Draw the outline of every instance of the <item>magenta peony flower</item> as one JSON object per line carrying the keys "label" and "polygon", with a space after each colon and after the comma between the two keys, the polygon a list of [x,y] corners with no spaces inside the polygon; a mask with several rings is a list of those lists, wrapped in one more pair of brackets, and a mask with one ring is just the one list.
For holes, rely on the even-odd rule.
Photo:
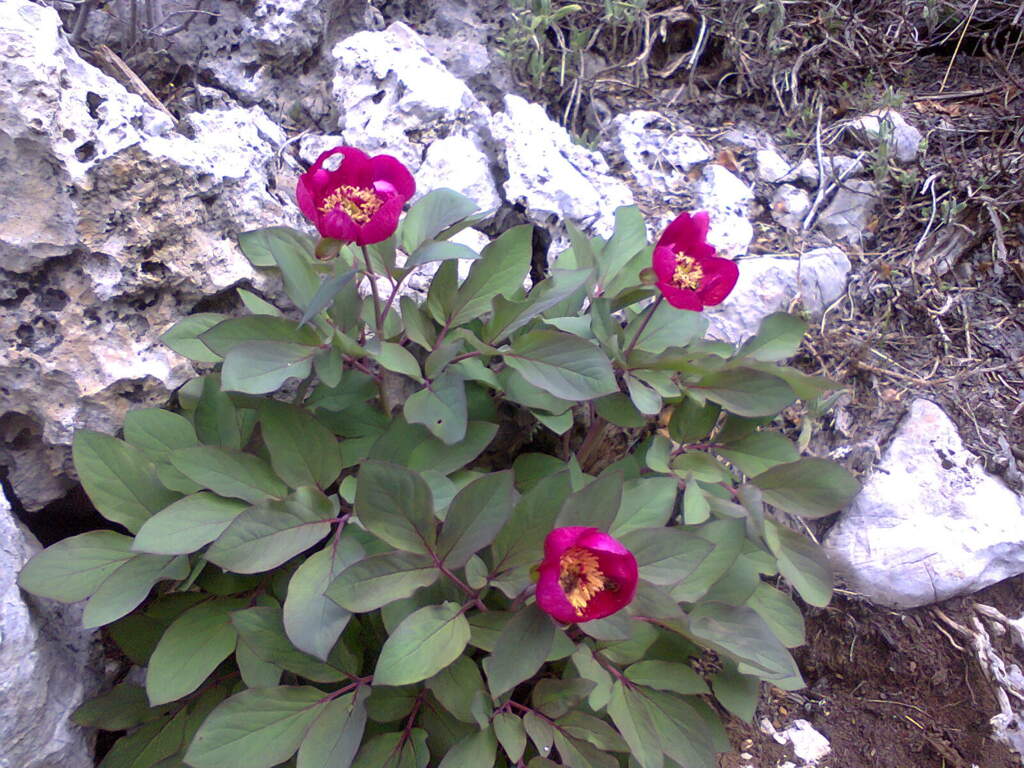
{"label": "magenta peony flower", "polygon": [[540,565],[536,596],[538,606],[558,621],[564,623],[577,623],[603,618],[616,612],[630,603],[635,595],[638,578],[638,567],[634,555],[614,538],[592,527],[571,526],[553,529],[545,539],[544,558]]}
{"label": "magenta peony flower", "polygon": [[733,289],[738,279],[738,267],[731,260],[715,256],[715,248],[706,242],[709,220],[708,212],[701,211],[692,216],[683,212],[668,226],[658,241],[653,252],[652,266],[658,279],[658,287],[671,305],[677,308],[698,311],[721,303]]}
{"label": "magenta peony flower", "polygon": [[[404,203],[415,194],[415,181],[403,164],[395,158],[387,155],[369,156],[354,147],[339,147],[323,153],[309,170],[299,178],[295,195],[302,213],[314,223],[322,237],[354,243],[360,246],[385,241],[395,231]],[[344,156],[338,169],[331,171],[323,167],[326,160],[338,153]]]}

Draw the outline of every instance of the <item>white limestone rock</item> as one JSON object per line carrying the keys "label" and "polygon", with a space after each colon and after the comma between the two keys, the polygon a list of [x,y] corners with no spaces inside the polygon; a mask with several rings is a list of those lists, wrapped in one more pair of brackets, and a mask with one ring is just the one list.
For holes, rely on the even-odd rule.
{"label": "white limestone rock", "polygon": [[359,32],[339,42],[332,50],[334,76],[332,90],[339,117],[338,128],[346,143],[371,154],[386,153],[397,157],[414,172],[419,169],[425,147],[436,139],[454,135],[477,137],[487,124],[490,112],[471,92],[464,82],[452,75],[428,49],[419,35],[405,24],[396,22],[380,32]]}
{"label": "white limestone rock", "polygon": [[824,547],[848,585],[874,602],[896,608],[915,607],[974,592],[1009,577],[1024,573],[1024,501],[998,479],[984,472],[980,459],[965,449],[953,423],[937,404],[921,399],[914,400],[875,470],[866,480],[862,490],[825,538]]}
{"label": "white limestone rock", "polygon": [[923,136],[919,130],[908,123],[898,111],[891,109],[879,109],[857,119],[850,125],[854,133],[870,146],[876,146],[884,142],[898,161],[905,163],[913,162],[918,155]]}
{"label": "white limestone rock", "polygon": [[81,628],[81,609],[31,597],[21,592],[15,580],[23,565],[41,547],[16,522],[5,497],[0,492],[0,768],[92,768],[94,734],[70,722],[70,715],[85,699],[95,694],[102,682],[98,636]]}
{"label": "white limestone rock", "polygon": [[811,206],[811,199],[807,191],[789,184],[780,184],[773,196],[771,206],[771,214],[774,220],[785,228],[795,231],[801,229],[805,217]]}
{"label": "white limestone rock", "polygon": [[609,151],[621,153],[638,183],[644,187],[671,193],[677,193],[692,186],[687,174],[694,165],[709,161],[713,158],[713,152],[707,144],[691,135],[684,126],[677,127],[659,112],[636,110],[615,117],[611,125],[612,139],[604,144]]}
{"label": "white limestone rock", "polygon": [[841,183],[830,203],[818,216],[817,227],[830,237],[860,247],[874,235],[868,230],[878,199],[876,187],[872,182],[862,179],[850,179]]}
{"label": "white limestone rock", "polygon": [[500,207],[501,201],[491,168],[491,161],[478,142],[464,135],[453,135],[435,141],[428,147],[422,164],[415,175],[417,186],[416,199],[435,189],[442,188],[452,189],[475,201],[481,210],[487,211]]}
{"label": "white limestone rock", "polygon": [[705,166],[695,188],[698,209],[707,210],[710,215],[710,224],[707,241],[716,247],[719,256],[730,258],[745,254],[753,238],[753,227],[749,218],[751,204],[754,199],[753,190],[742,180],[722,165],[712,163]]}
{"label": "white limestone rock", "polygon": [[566,130],[548,118],[542,107],[514,95],[506,95],[504,101],[505,111],[494,116],[491,125],[492,134],[498,146],[498,158],[508,170],[508,180],[504,183],[505,198],[510,202],[523,202],[528,216],[541,225],[566,217],[597,235],[609,237],[614,229],[614,209],[633,203],[633,195],[625,184],[611,175],[605,158],[598,152],[588,150],[572,141]]}
{"label": "white limestone rock", "polygon": [[777,151],[773,149],[762,149],[755,152],[755,159],[757,167],[757,178],[761,181],[772,183],[794,182],[800,178],[801,164],[794,164],[787,160]]}
{"label": "white limestone rock", "polygon": [[851,266],[846,254],[836,246],[809,250],[799,259],[765,256],[738,261],[739,277],[736,287],[721,305],[704,309],[710,322],[709,335],[716,339],[737,343],[755,334],[763,317],[777,311],[786,310],[799,291],[803,307],[814,316],[818,316],[843,293]]}

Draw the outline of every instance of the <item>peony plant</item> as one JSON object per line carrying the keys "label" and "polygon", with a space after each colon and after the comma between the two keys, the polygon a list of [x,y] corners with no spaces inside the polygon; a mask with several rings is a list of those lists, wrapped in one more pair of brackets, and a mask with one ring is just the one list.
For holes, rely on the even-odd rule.
{"label": "peony plant", "polygon": [[[279,226],[241,234],[238,245],[255,267],[279,273],[288,302],[238,289],[246,314],[195,313],[165,332],[163,341],[203,371],[177,392],[177,410],[145,408],[126,415],[123,439],[85,430],[76,434],[72,454],[86,493],[112,526],[60,541],[30,560],[19,581],[33,595],[84,604],[84,626],[102,628],[118,654],[143,670],[77,710],[75,722],[121,734],[101,768],[293,768],[710,767],[728,746],[721,715],[752,719],[762,680],[788,690],[803,686],[789,649],[804,642],[803,621],[793,594],[818,607],[830,601],[832,575],[819,547],[787,524],[788,515],[815,517],[835,512],[858,491],[854,478],[829,460],[801,455],[811,421],[836,385],[779,364],[797,352],[804,322],[782,313],[765,318],[757,334],[738,346],[705,340],[704,307],[722,302],[736,283],[737,269],[706,242],[707,213],[680,214],[651,249],[637,208],[619,208],[612,237],[591,239],[567,222],[569,242],[546,278],[524,289],[533,254],[531,226],[500,232],[479,254],[450,238],[488,215],[451,189],[431,190],[401,213],[416,191],[412,176],[396,159],[343,146],[322,155],[298,182],[297,201],[319,236]],[[437,267],[424,301],[398,295],[406,278],[427,263]],[[773,427],[783,410],[805,426],[796,444]],[[458,281],[457,259],[473,261],[467,277]]]}

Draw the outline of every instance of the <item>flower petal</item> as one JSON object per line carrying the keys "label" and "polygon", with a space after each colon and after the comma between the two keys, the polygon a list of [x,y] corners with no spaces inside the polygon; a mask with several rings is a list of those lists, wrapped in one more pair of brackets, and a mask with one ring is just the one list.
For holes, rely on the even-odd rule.
{"label": "flower petal", "polygon": [[629,550],[616,539],[610,535],[595,528],[590,528],[580,535],[576,542],[576,544],[599,553],[608,553],[614,555],[628,555],[632,557]]}
{"label": "flower petal", "polygon": [[314,220],[321,235],[345,242],[356,242],[360,234],[360,228],[347,213],[338,208],[324,213],[319,213],[319,221]]}
{"label": "flower petal", "polygon": [[654,249],[652,256],[652,267],[659,280],[663,282],[670,282],[673,276],[677,263],[675,252],[671,248],[660,245]]}
{"label": "flower petal", "polygon": [[387,240],[395,231],[401,214],[404,200],[397,196],[393,196],[382,205],[369,221],[361,226],[359,236],[355,241],[357,245],[367,245]]}
{"label": "flower petal", "polygon": [[707,306],[714,306],[722,303],[735,287],[739,274],[738,266],[732,260],[715,257],[700,263],[704,273],[704,278],[698,292],[700,300]]}
{"label": "flower petal", "polygon": [[537,605],[556,620],[567,624],[576,622],[578,618],[574,608],[568,601],[560,583],[560,565],[556,557],[552,562],[547,560],[540,566],[536,592]]}
{"label": "flower petal", "polygon": [[415,194],[416,186],[414,178],[405,166],[397,159],[389,155],[380,155],[370,158],[372,174],[374,181],[384,181],[392,185],[396,192],[402,199],[402,204]]}
{"label": "flower petal", "polygon": [[576,544],[580,536],[588,532],[597,531],[597,528],[581,526],[567,526],[553,529],[546,537],[544,547],[545,556],[544,563],[554,560],[557,566],[557,561],[565,551]]}
{"label": "flower petal", "polygon": [[659,282],[657,286],[671,306],[679,309],[683,309],[700,312],[704,306],[698,293],[692,290],[680,288],[668,282]]}

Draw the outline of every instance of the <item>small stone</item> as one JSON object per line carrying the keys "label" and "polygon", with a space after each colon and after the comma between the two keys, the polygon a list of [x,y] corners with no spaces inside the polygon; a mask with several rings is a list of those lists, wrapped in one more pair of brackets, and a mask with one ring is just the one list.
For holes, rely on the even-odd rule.
{"label": "small stone", "polygon": [[852,245],[862,246],[865,240],[872,236],[868,229],[877,201],[877,190],[872,182],[861,179],[850,179],[842,183],[831,202],[820,214],[816,225],[827,235],[838,240],[844,240]]}
{"label": "small stone", "polygon": [[781,184],[776,190],[773,196],[771,206],[771,215],[776,222],[788,229],[796,231],[802,228],[804,219],[811,206],[811,200],[809,194],[804,190],[789,184]]}
{"label": "small stone", "polygon": [[937,404],[919,398],[913,402],[876,469],[868,476],[860,493],[826,536],[824,545],[837,569],[851,587],[874,602],[896,608],[911,608],[969,594],[1009,577],[1024,573],[1024,501],[999,479],[984,472],[981,460],[965,449],[953,423]]}
{"label": "small stone", "polygon": [[707,241],[716,247],[719,256],[730,258],[745,254],[753,237],[753,227],[748,217],[754,194],[750,187],[737,176],[721,165],[713,163],[705,166],[695,189],[698,207],[710,213],[710,226]]}
{"label": "small stone", "polygon": [[757,176],[759,180],[770,183],[791,182],[799,178],[800,167],[789,162],[779,152],[769,149],[765,149],[756,151],[755,156],[757,167]]}
{"label": "small stone", "polygon": [[615,117],[612,123],[612,139],[606,144],[610,151],[621,153],[638,183],[642,186],[669,192],[678,192],[691,186],[687,174],[694,165],[712,160],[714,154],[709,146],[689,133],[688,127],[675,127],[661,114],[653,111],[635,110]]}
{"label": "small stone", "polygon": [[861,137],[867,143],[874,145],[884,142],[890,147],[896,159],[903,163],[909,163],[916,159],[923,137],[920,131],[908,123],[900,113],[892,109],[880,109],[863,116],[854,121],[851,126],[855,134]]}
{"label": "small stone", "polygon": [[832,751],[828,741],[823,735],[816,731],[808,721],[801,719],[796,719],[783,733],[792,745],[795,756],[806,763],[815,765]]}

